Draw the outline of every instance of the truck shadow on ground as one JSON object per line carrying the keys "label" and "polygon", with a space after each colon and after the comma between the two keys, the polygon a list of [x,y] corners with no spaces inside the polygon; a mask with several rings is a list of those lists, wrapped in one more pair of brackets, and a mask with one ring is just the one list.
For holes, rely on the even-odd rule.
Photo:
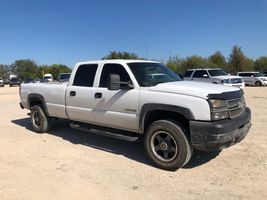
{"label": "truck shadow on ground", "polygon": [[[79,144],[87,146],[93,148],[124,156],[128,158],[147,165],[154,167],[150,160],[146,156],[145,150],[143,144],[143,140],[141,139],[135,142],[129,142],[117,139],[86,132],[80,131],[75,129],[71,129],[69,125],[69,121],[65,120],[58,120],[53,123],[53,129],[47,133],[61,138],[74,144]],[[212,152],[205,152],[195,151],[190,161],[182,168],[186,169],[190,169],[198,166],[203,165],[213,159],[219,155],[220,151]],[[15,124],[23,127],[29,130],[31,133],[38,134],[33,131],[29,118],[21,118],[23,119],[12,120],[11,122]]]}

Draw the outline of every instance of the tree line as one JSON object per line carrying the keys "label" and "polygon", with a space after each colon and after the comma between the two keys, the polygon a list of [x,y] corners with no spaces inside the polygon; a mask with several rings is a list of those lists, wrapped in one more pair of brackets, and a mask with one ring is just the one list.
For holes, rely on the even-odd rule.
{"label": "tree line", "polygon": [[[174,71],[182,73],[188,69],[195,68],[209,67],[207,68],[223,68],[226,72],[230,73],[235,74],[239,71],[267,71],[267,56],[262,56],[254,60],[246,56],[239,45],[234,45],[228,59],[220,51],[216,51],[215,53],[206,58],[199,56],[195,55],[184,58],[181,58],[177,56],[169,58],[169,59],[165,64]],[[53,75],[54,78],[58,77],[59,73],[67,73],[71,72],[71,68],[66,65],[62,64],[42,65],[38,65],[34,60],[28,59],[17,60],[10,65],[0,65],[0,77],[4,79],[8,79],[10,74],[15,74],[19,78],[23,80],[30,77],[33,78],[42,78],[45,73],[49,73]],[[146,60],[140,57],[135,53],[111,51],[108,55],[104,56],[102,59],[139,59]]]}
{"label": "tree line", "polygon": [[[230,73],[235,74],[240,71],[267,71],[267,56],[260,57],[255,60],[247,57],[243,52],[240,46],[234,45],[228,59],[219,51],[217,51],[213,54],[206,58],[199,56],[195,55],[184,58],[181,58],[177,56],[169,58],[169,59],[165,64],[174,71],[182,73],[189,69],[194,68],[200,68],[204,67],[213,68],[223,68],[226,72]],[[137,56],[139,55],[133,53],[123,52],[111,51],[108,55],[102,58],[103,59],[145,59]]]}
{"label": "tree line", "polygon": [[0,64],[0,77],[4,79],[9,79],[10,74],[11,75],[17,75],[18,79],[24,80],[28,78],[43,78],[46,73],[52,74],[55,79],[59,76],[59,73],[67,73],[71,72],[71,69],[66,65],[62,64],[42,65],[38,65],[34,60],[28,59],[21,59],[16,61],[10,65],[6,65]]}
{"label": "tree line", "polygon": [[179,72],[183,72],[187,70],[187,69],[196,68],[208,67],[211,68],[220,68],[224,69],[227,73],[235,74],[240,71],[267,71],[267,56],[262,56],[258,58],[255,60],[252,59],[247,57],[243,52],[240,46],[234,45],[228,59],[224,57],[222,53],[220,51],[216,51],[215,53],[211,55],[207,58],[204,58],[196,55],[184,58],[174,57],[169,59],[167,63],[167,66],[171,68],[174,71]]}

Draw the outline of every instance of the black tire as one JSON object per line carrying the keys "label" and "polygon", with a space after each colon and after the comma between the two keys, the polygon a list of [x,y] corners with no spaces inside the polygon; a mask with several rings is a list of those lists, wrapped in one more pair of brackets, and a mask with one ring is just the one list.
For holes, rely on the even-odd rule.
{"label": "black tire", "polygon": [[51,118],[45,114],[45,113],[40,105],[33,105],[35,106],[31,107],[31,116],[30,114],[31,122],[32,126],[35,132],[40,133],[44,133],[50,130],[52,122],[51,123]]}
{"label": "black tire", "polygon": [[183,126],[178,123],[171,120],[160,120],[152,123],[147,130],[144,137],[144,144],[146,152],[148,156],[156,166],[162,169],[167,170],[176,170],[181,167],[185,165],[190,159],[193,153],[193,149],[188,140],[186,136],[186,131]]}
{"label": "black tire", "polygon": [[260,81],[256,81],[255,84],[255,86],[261,86],[261,82]]}

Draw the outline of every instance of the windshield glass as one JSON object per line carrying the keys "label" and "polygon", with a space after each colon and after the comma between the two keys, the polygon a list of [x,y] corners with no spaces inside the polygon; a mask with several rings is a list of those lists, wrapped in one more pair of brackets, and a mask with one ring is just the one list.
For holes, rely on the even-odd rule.
{"label": "windshield glass", "polygon": [[208,71],[211,77],[212,76],[218,76],[227,75],[227,73],[221,69],[215,69],[213,70],[208,70]]}
{"label": "windshield glass", "polygon": [[261,73],[254,73],[254,76],[257,77],[264,77],[265,75]]}
{"label": "windshield glass", "polygon": [[167,67],[159,63],[149,63],[145,62],[143,63],[128,63],[128,65],[136,78],[140,86],[146,87],[150,86],[154,86],[160,83],[163,83],[177,81],[181,81],[181,78],[172,71]]}

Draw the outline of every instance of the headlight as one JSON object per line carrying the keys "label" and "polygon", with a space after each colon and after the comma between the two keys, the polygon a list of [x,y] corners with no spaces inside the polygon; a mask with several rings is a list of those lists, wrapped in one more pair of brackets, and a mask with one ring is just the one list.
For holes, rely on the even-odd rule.
{"label": "headlight", "polygon": [[228,111],[223,111],[219,112],[211,112],[211,119],[212,121],[225,119],[229,118],[229,115]]}
{"label": "headlight", "polygon": [[227,107],[227,104],[225,100],[221,100],[211,99],[209,101],[212,109],[223,108],[223,107]]}
{"label": "headlight", "polygon": [[229,118],[229,115],[228,106],[225,100],[210,99],[209,102],[211,109],[211,119],[212,121],[225,119]]}

